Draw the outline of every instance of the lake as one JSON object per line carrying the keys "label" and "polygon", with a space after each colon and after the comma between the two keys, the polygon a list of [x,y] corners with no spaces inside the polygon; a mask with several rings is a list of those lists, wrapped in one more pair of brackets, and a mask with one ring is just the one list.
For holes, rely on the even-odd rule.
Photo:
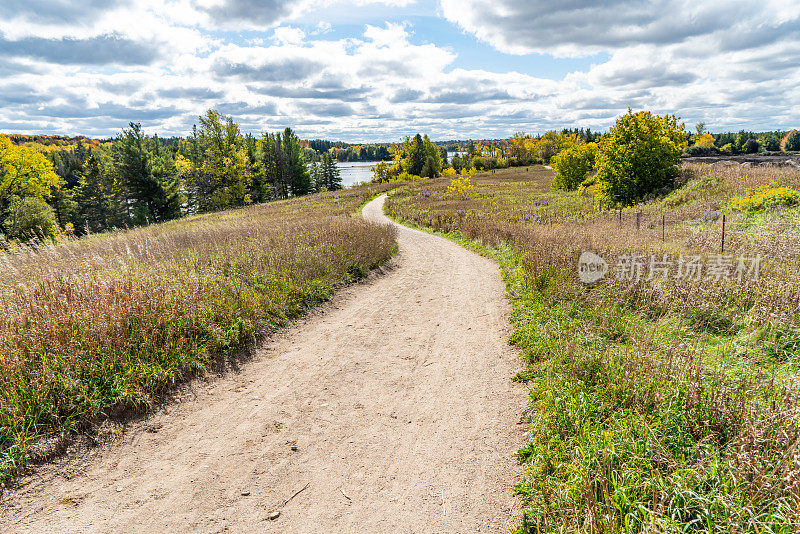
{"label": "lake", "polygon": [[[357,162],[341,162],[337,163],[342,180],[343,187],[348,187],[361,182],[369,182],[373,179],[372,167],[378,163],[374,161],[361,161]],[[448,152],[448,161],[452,161],[452,157],[458,155],[462,157],[466,155],[466,152]]]}
{"label": "lake", "polygon": [[373,161],[371,162],[364,161],[362,162],[342,162],[336,163],[342,179],[342,184],[345,188],[360,182],[370,182],[373,178],[372,167],[378,163]]}

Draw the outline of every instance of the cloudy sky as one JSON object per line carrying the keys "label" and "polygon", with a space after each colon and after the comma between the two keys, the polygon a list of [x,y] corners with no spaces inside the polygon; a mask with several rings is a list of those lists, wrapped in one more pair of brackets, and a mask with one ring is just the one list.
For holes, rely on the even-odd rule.
{"label": "cloudy sky", "polygon": [[536,133],[572,125],[604,130],[627,107],[677,114],[690,125],[703,120],[714,131],[800,128],[800,0],[651,0],[558,0],[50,0],[0,0],[0,132],[114,135],[130,121],[141,122],[148,131],[166,135],[187,135],[199,114],[212,107],[235,117],[245,131],[256,133],[291,126],[304,138],[325,138],[352,141],[389,141],[421,130],[437,140],[505,137],[517,131]]}

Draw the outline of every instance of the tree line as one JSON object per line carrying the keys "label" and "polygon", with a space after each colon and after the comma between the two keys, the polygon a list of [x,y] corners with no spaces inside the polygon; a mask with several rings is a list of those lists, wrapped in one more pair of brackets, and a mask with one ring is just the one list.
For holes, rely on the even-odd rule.
{"label": "tree line", "polygon": [[696,133],[688,135],[686,154],[692,156],[727,154],[734,155],[745,154],[789,152],[800,152],[800,130],[756,132],[741,130],[737,132],[710,133],[707,129],[705,123],[700,122],[695,127]]}
{"label": "tree line", "polygon": [[71,139],[62,150],[37,150],[38,146],[15,145],[8,136],[0,135],[0,239],[21,239],[52,237],[59,233],[82,234],[170,220],[189,214],[213,211],[342,187],[334,154],[328,151],[321,155],[303,143],[289,127],[278,133],[265,133],[259,138],[243,134],[231,117],[209,109],[187,138],[162,139],[145,133],[140,124],[132,123],[109,143],[88,142],[82,138]]}
{"label": "tree line", "polygon": [[307,142],[309,147],[319,154],[331,153],[334,161],[343,162],[370,161],[379,161],[391,159],[391,154],[389,148],[390,144],[356,144],[356,145],[340,142],[316,139]]}
{"label": "tree line", "polygon": [[[596,185],[607,206],[631,203],[648,193],[649,185],[638,185],[624,193],[631,180],[618,180],[609,170],[616,147],[611,141],[620,129],[619,123],[604,135],[581,127],[532,135],[520,132],[507,139],[435,143],[421,133],[390,145],[356,145],[320,140],[302,142],[289,127],[282,132],[244,135],[232,118],[210,109],[188,137],[163,139],[144,132],[140,124],[132,123],[111,141],[53,136],[0,136],[0,240],[54,237],[58,232],[79,234],[166,221],[182,216],[342,188],[337,161],[383,159],[373,169],[375,181],[412,180],[538,163],[554,165],[556,172],[555,186],[566,189]],[[703,123],[697,124],[695,133],[688,132],[671,118],[627,113],[619,120],[664,132],[660,142],[669,139],[669,149],[652,145],[646,154],[663,149],[670,162],[683,155],[800,151],[800,131],[709,133]],[[661,187],[672,174],[651,172]],[[586,183],[586,176],[594,168],[601,180]],[[651,140],[629,147],[632,155]],[[457,154],[448,159],[448,150]]]}

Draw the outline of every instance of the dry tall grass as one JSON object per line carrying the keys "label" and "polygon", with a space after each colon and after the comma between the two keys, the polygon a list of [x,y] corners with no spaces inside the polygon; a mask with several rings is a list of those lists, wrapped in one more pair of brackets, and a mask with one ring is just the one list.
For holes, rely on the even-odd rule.
{"label": "dry tall grass", "polygon": [[129,410],[142,411],[178,382],[207,368],[329,296],[337,285],[362,275],[389,257],[396,246],[392,230],[350,215],[370,196],[387,188],[374,186],[323,194],[176,221],[142,229],[92,236],[64,244],[19,248],[0,254],[0,476],[18,468],[31,442],[50,435],[81,429],[103,417]]}

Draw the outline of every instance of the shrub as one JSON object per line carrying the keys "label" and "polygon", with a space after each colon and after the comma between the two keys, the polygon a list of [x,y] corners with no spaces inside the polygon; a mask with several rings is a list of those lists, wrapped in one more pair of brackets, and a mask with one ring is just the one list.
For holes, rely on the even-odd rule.
{"label": "shrub", "polygon": [[744,144],[742,149],[744,153],[751,154],[759,152],[759,142],[755,139],[749,138]]}
{"label": "shrub", "polygon": [[693,145],[686,148],[685,154],[689,156],[701,156],[709,153],[710,150],[697,145]]}
{"label": "shrub", "polygon": [[422,177],[417,175],[409,174],[408,172],[404,171],[398,175],[395,181],[415,181],[422,180]]}
{"label": "shrub", "polygon": [[630,109],[627,114],[620,117],[608,133],[602,137],[598,146],[596,163],[598,188],[598,195],[608,206],[619,206],[630,205],[672,183],[678,174],[678,165],[681,154],[686,145],[686,137],[683,124],[679,125],[676,116],[656,116],[648,112],[633,113]]}
{"label": "shrub", "polygon": [[781,146],[782,150],[787,151],[800,151],[800,131],[796,130],[792,130],[785,135],[781,142]]}
{"label": "shrub", "polygon": [[11,203],[10,214],[5,223],[11,238],[26,240],[33,238],[51,238],[55,236],[58,230],[53,210],[45,201],[34,197],[29,197],[22,199],[17,199]]}
{"label": "shrub", "polygon": [[466,172],[462,172],[460,175],[452,179],[451,183],[448,187],[448,192],[461,196],[467,195],[473,188],[470,178],[470,174]]}
{"label": "shrub", "polygon": [[797,205],[800,200],[800,194],[797,190],[786,187],[778,187],[774,182],[755,189],[749,194],[732,198],[728,205],[729,209],[736,211],[749,212],[754,212],[781,207],[789,207]]}
{"label": "shrub", "polygon": [[552,183],[553,188],[571,191],[577,188],[592,169],[594,162],[594,153],[596,145],[592,144],[588,145],[569,147],[554,156],[551,160],[551,164],[555,173]]}

